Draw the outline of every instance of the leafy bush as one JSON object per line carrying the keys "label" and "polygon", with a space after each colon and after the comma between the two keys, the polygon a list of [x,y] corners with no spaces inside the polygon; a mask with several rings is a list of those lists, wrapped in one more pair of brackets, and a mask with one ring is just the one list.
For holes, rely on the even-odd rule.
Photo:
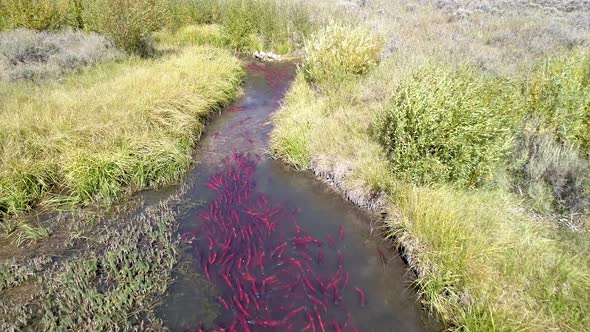
{"label": "leafy bush", "polygon": [[186,25],[203,24],[216,24],[221,23],[224,10],[224,3],[228,1],[208,0],[167,0],[167,10],[168,14],[166,18],[166,22],[167,28],[174,30]]}
{"label": "leafy bush", "polygon": [[378,118],[375,128],[375,133],[378,141],[385,150],[395,172],[412,181],[425,184],[432,183],[450,182],[460,186],[474,186],[483,182],[506,156],[511,148],[514,124],[519,117],[521,106],[518,97],[513,96],[513,90],[508,82],[483,77],[471,68],[467,67],[456,70],[443,68],[430,65],[417,71],[414,75],[402,81],[394,97],[384,111]]}
{"label": "leafy bush", "polygon": [[344,25],[332,22],[326,27],[312,36],[305,44],[305,48],[304,73],[308,81],[320,83],[330,81],[336,81],[345,77],[365,74],[379,63],[381,54],[384,44],[383,39],[374,35],[369,31],[360,27],[356,27],[352,28]]}
{"label": "leafy bush", "polygon": [[40,79],[65,73],[81,67],[120,57],[120,52],[116,50],[112,42],[102,36],[92,33],[88,34],[79,32],[67,31],[58,33],[50,32],[38,32],[30,30],[20,29],[8,32],[0,32],[0,74],[0,81],[12,81],[20,79]]}
{"label": "leafy bush", "polygon": [[75,25],[76,20],[75,13],[76,5],[80,0],[0,0],[0,29],[8,30],[18,28],[24,28],[38,30],[47,30],[56,29],[68,25]]}
{"label": "leafy bush", "polygon": [[588,205],[586,189],[588,182],[588,162],[579,156],[576,145],[557,143],[551,133],[541,130],[536,121],[529,121],[524,128],[523,133],[515,149],[511,168],[514,179],[515,190],[531,201],[535,210],[545,213],[557,212],[574,217],[582,213]]}
{"label": "leafy bush", "polygon": [[570,55],[548,59],[535,71],[527,87],[527,101],[530,112],[540,119],[544,128],[554,135],[558,142],[576,144],[581,146],[581,152],[586,157],[590,156],[590,54],[578,51]]}
{"label": "leafy bush", "polygon": [[282,54],[286,53],[296,46],[298,40],[302,40],[311,30],[311,24],[304,6],[283,3],[279,4],[271,0],[262,0],[240,1],[234,0],[226,3],[222,25],[232,47],[242,51],[254,51],[266,49],[270,49]]}
{"label": "leafy bush", "polygon": [[165,23],[164,19],[166,11],[166,7],[163,0],[84,0],[83,15],[84,26],[86,30],[94,31],[107,34],[120,47],[131,52],[141,55],[150,55],[153,50],[150,41],[151,33],[163,27]]}

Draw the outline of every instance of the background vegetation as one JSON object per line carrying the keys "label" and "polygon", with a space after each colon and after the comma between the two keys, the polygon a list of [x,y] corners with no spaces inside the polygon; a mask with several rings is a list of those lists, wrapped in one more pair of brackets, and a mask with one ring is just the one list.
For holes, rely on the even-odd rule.
{"label": "background vegetation", "polygon": [[0,0],[0,30],[9,30],[17,28],[24,28],[36,30],[55,30],[67,27],[100,33],[109,36],[117,46],[134,53],[144,56],[153,55],[154,49],[151,39],[152,33],[165,28],[173,32],[188,25],[213,24],[221,25],[226,44],[240,51],[272,50],[284,54],[297,48],[303,42],[303,37],[311,32],[312,24],[304,6],[289,2],[278,2],[271,0],[224,0],[218,1],[208,0],[42,0]]}
{"label": "background vegetation", "polygon": [[0,33],[0,81],[35,80],[40,80],[48,78],[54,78],[82,67],[115,60],[123,57],[122,52],[115,48],[112,42],[103,36],[92,33],[87,34],[79,32],[67,31],[58,33],[50,32],[39,32],[22,29],[18,29],[8,32]]}

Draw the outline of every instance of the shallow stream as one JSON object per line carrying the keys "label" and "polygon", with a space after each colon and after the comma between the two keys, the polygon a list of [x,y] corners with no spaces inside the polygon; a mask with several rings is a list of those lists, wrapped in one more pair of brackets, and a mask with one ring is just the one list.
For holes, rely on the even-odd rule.
{"label": "shallow stream", "polygon": [[[295,172],[282,164],[269,158],[267,152],[272,114],[279,106],[294,77],[295,67],[291,64],[263,64],[248,62],[244,95],[220,115],[213,118],[195,153],[196,164],[186,178],[184,200],[191,203],[179,220],[183,247],[182,258],[169,293],[157,311],[158,315],[172,331],[432,331],[434,326],[417,304],[405,267],[398,255],[384,245],[381,237],[370,232],[371,218],[308,173]],[[158,201],[178,188],[169,190],[144,192],[145,201]]]}

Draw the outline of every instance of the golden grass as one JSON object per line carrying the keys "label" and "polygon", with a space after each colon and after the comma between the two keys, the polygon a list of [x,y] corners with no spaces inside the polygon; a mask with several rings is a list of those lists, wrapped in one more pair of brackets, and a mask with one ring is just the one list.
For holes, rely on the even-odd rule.
{"label": "golden grass", "polygon": [[231,100],[235,95],[243,74],[239,61],[227,51],[206,47],[192,47],[165,58],[150,60],[130,59],[121,63],[100,65],[82,74],[69,77],[63,82],[39,86],[27,83],[0,85],[0,208],[9,213],[28,209],[37,204],[60,203],[87,203],[91,201],[110,201],[127,192],[170,182],[180,177],[191,161],[190,155],[194,143],[200,136],[207,115]]}

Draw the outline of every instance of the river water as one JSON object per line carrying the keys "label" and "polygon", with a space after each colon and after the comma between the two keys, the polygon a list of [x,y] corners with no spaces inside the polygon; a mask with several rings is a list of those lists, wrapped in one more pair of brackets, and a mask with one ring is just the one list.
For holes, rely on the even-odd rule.
{"label": "river water", "polygon": [[[295,66],[291,64],[263,64],[247,62],[247,76],[243,96],[221,114],[213,118],[195,153],[196,164],[185,179],[183,200],[189,203],[179,219],[182,242],[182,257],[169,293],[157,310],[157,314],[171,331],[430,331],[436,326],[418,306],[404,265],[399,256],[385,246],[381,237],[370,232],[371,218],[308,173],[295,172],[282,164],[269,158],[267,152],[272,114],[279,106],[295,75]],[[145,200],[157,200],[172,190],[144,193]]]}

